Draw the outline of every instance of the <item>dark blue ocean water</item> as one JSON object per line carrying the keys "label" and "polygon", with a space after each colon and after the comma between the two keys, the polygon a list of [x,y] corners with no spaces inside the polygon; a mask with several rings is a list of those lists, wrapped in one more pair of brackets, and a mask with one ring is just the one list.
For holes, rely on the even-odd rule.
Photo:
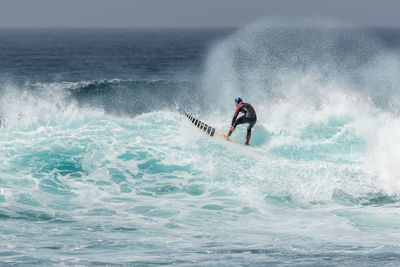
{"label": "dark blue ocean water", "polygon": [[[400,168],[398,162],[400,155],[400,30],[393,28],[365,29],[313,22],[295,24],[269,21],[255,23],[239,29],[0,29],[0,265],[71,265],[81,266],[104,265],[144,265],[223,266],[227,265],[276,266],[310,265],[321,266],[397,266],[400,262]],[[230,142],[207,136],[191,125],[181,113],[187,111],[223,132],[227,132],[234,110],[233,99],[238,96],[254,105],[258,118],[249,147],[243,146],[246,128],[238,126]]]}

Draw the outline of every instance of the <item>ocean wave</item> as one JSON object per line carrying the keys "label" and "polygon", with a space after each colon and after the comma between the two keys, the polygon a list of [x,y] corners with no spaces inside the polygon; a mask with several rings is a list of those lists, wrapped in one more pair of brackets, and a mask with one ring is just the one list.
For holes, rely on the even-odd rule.
{"label": "ocean wave", "polygon": [[[39,249],[57,260],[61,252],[67,264],[93,264],[92,254],[100,262],[109,262],[101,252],[128,248],[126,257],[117,262],[125,265],[134,253],[139,260],[145,254],[150,262],[166,251],[170,254],[188,253],[199,261],[203,255],[243,254],[245,260],[248,254],[265,256],[270,246],[295,258],[300,248],[315,248],[315,256],[322,251],[334,251],[347,256],[349,252],[378,255],[382,252],[398,253],[398,210],[400,191],[400,171],[397,161],[400,155],[397,77],[394,70],[397,56],[382,48],[378,40],[363,31],[360,36],[355,30],[332,27],[278,27],[264,22],[243,29],[213,45],[206,63],[203,83],[182,79],[129,80],[113,79],[50,83],[1,84],[0,102],[0,218],[11,240],[3,250],[12,260],[20,257],[7,251],[17,250],[15,246],[23,246],[26,256],[34,257]],[[210,137],[193,126],[181,112],[186,111],[222,132],[227,132],[235,107],[232,99],[240,95],[255,107],[258,120],[253,130],[250,146],[243,146],[247,128],[239,125],[231,137],[233,142]],[[31,242],[25,246],[27,236],[34,240],[41,240],[39,248]],[[71,263],[78,251],[85,259]]]}

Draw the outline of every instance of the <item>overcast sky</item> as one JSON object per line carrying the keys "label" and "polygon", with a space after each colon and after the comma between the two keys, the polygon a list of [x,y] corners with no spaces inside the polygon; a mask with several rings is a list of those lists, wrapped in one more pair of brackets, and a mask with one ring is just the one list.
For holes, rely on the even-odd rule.
{"label": "overcast sky", "polygon": [[239,26],[255,20],[271,17],[282,17],[301,18],[314,16],[341,19],[363,26],[395,26],[400,27],[400,0],[265,0],[0,0],[0,27],[102,27],[226,27]]}

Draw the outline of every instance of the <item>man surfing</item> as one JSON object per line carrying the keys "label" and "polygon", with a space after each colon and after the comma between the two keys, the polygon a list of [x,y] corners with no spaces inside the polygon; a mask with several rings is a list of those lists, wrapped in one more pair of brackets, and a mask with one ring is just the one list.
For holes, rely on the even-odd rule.
{"label": "man surfing", "polygon": [[[228,141],[228,139],[235,129],[237,125],[248,123],[246,139],[245,145],[249,145],[251,134],[251,130],[254,126],[257,120],[256,114],[254,108],[248,103],[243,103],[242,99],[239,97],[235,99],[236,110],[233,117],[229,132],[225,137]],[[240,112],[245,114],[237,119],[237,117]]]}

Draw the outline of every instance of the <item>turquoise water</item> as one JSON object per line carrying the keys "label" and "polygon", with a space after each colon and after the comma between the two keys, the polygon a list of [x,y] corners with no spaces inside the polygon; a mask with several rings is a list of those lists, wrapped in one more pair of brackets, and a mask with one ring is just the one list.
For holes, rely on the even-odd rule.
{"label": "turquoise water", "polygon": [[[0,31],[0,43],[4,60],[0,66],[0,265],[55,265],[80,266],[107,265],[260,266],[270,265],[361,266],[397,266],[400,261],[399,169],[397,161],[400,155],[398,104],[398,46],[400,38],[397,30],[368,31],[334,27],[300,28],[260,23],[236,31],[186,30],[156,31],[103,30],[87,31]],[[182,113],[187,112],[224,133],[228,130],[235,106],[229,101],[240,95],[256,108],[258,120],[249,146],[243,146],[247,127],[238,126],[232,137],[233,142],[210,137],[193,126]]]}
{"label": "turquoise water", "polygon": [[[274,139],[287,139],[287,133],[273,133],[261,128],[255,129],[252,147],[211,138],[192,126],[183,115],[168,110],[140,115],[134,118],[117,118],[99,113],[71,118],[62,116],[50,125],[17,127],[12,131],[3,129],[0,140],[2,148],[0,217],[2,221],[2,263],[47,264],[201,264],[225,264],[232,261],[238,264],[319,264],[330,259],[346,264],[356,260],[361,264],[389,263],[398,257],[398,198],[387,194],[379,187],[377,177],[368,172],[364,162],[366,145],[361,138],[343,130],[353,122],[344,120],[339,122],[329,121],[318,125],[319,131],[310,129],[316,125],[307,126],[297,134],[301,144],[274,143]],[[244,135],[245,129],[238,129],[239,133],[233,139],[240,141],[239,135]]]}

